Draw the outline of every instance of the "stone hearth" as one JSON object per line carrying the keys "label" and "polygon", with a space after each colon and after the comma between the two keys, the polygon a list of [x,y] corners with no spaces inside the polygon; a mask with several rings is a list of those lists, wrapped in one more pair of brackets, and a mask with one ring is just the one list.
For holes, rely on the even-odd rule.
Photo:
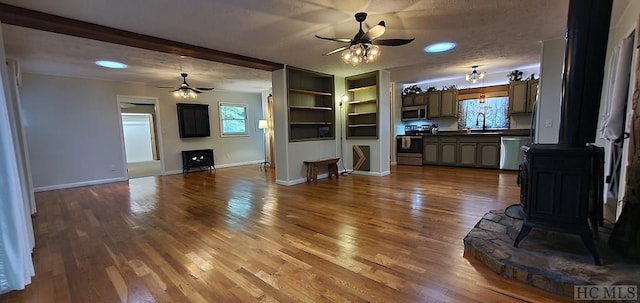
{"label": "stone hearth", "polygon": [[509,217],[502,211],[490,211],[480,220],[464,239],[464,255],[468,258],[474,258],[504,277],[517,280],[553,293],[573,297],[574,285],[612,285],[617,284],[638,285],[640,290],[640,264],[635,264],[621,258],[608,248],[607,241],[609,231],[601,228],[596,245],[601,257],[602,265],[598,266],[594,265],[592,257],[584,246],[579,236],[534,229],[520,244],[518,248],[513,247],[513,242],[521,227],[523,222]]}

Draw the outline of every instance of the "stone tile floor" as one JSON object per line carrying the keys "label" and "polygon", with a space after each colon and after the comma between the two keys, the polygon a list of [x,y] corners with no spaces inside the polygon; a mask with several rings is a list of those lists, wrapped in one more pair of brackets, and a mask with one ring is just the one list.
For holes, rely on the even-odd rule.
{"label": "stone tile floor", "polygon": [[573,297],[574,285],[637,285],[640,290],[640,265],[624,259],[611,250],[607,245],[609,230],[600,228],[599,237],[596,244],[601,258],[602,265],[598,266],[594,265],[592,257],[584,246],[579,236],[533,229],[530,233],[520,244],[518,248],[513,247],[513,242],[522,225],[522,221],[508,217],[503,211],[491,211],[482,218],[464,239],[465,257],[476,259],[497,273],[507,278],[514,279],[557,294]]}

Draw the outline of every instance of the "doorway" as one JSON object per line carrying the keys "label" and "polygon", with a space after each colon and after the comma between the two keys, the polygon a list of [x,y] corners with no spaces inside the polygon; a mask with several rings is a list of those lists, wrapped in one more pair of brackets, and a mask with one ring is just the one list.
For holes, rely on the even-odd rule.
{"label": "doorway", "polygon": [[121,117],[122,133],[122,137],[127,174],[129,179],[152,176],[161,176],[164,170],[161,159],[161,148],[160,139],[157,131],[159,124],[156,99],[152,98],[130,97],[118,96],[118,103]]}

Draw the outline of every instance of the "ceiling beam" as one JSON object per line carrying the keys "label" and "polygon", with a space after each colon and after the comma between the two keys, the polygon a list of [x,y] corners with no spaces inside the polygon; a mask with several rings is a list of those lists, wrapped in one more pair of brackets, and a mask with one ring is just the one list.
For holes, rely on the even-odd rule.
{"label": "ceiling beam", "polygon": [[221,51],[170,40],[155,37],[136,33],[96,24],[63,17],[23,8],[0,3],[0,22],[7,24],[84,38],[139,48],[222,63],[268,71],[272,71],[284,68],[283,64]]}

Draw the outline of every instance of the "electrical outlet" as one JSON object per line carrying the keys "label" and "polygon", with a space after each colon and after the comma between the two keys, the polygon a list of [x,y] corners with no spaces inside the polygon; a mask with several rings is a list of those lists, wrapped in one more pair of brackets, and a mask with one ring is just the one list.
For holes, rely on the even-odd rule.
{"label": "electrical outlet", "polygon": [[551,119],[547,119],[546,121],[545,119],[545,127],[548,128],[552,127],[553,124]]}

